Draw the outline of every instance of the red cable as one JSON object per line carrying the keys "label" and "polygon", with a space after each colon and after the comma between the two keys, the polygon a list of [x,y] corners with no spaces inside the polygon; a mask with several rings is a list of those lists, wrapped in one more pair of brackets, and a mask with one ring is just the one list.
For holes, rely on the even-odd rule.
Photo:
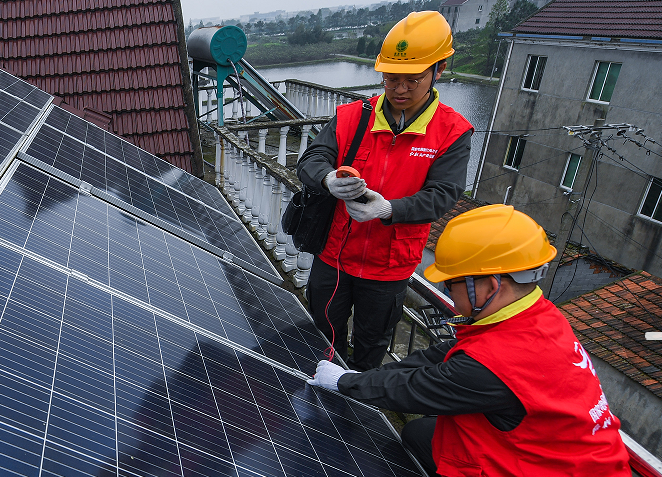
{"label": "red cable", "polygon": [[348,238],[351,228],[352,219],[350,216],[348,223],[347,232],[343,240],[337,259],[337,279],[336,286],[325,308],[325,316],[330,327],[332,332],[331,346],[325,350],[324,354],[328,359],[328,361],[332,361],[335,355],[335,350],[334,346],[335,338],[335,331],[329,317],[328,312],[330,305],[336,293],[339,286],[340,274],[340,257]]}

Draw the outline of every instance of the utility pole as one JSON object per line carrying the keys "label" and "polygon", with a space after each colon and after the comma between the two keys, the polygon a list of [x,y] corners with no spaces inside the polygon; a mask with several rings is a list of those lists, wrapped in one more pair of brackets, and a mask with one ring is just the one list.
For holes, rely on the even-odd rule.
{"label": "utility pole", "polygon": [[570,238],[576,222],[583,208],[588,184],[588,178],[594,162],[599,153],[601,146],[600,138],[601,136],[601,129],[604,125],[605,119],[596,119],[593,127],[587,140],[585,138],[586,149],[585,153],[580,162],[575,178],[572,191],[568,196],[568,202],[566,210],[561,219],[561,225],[556,240],[556,247],[558,250],[558,254],[550,264],[546,277],[540,282],[540,286],[545,296],[549,298],[553,280],[565,247]]}

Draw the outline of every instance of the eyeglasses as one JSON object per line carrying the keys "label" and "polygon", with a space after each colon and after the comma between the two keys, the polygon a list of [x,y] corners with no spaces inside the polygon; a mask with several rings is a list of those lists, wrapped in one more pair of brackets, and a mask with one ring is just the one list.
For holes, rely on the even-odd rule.
{"label": "eyeglasses", "polygon": [[[453,284],[466,283],[466,277],[465,277],[455,280],[450,279],[444,281],[444,284],[450,293],[451,292]],[[474,281],[476,281],[482,279],[491,277],[493,275],[484,275],[480,276],[474,276],[472,277]]]}
{"label": "eyeglasses", "polygon": [[428,72],[423,78],[419,79],[408,79],[403,81],[395,80],[397,79],[385,78],[383,80],[384,89],[393,90],[397,89],[400,85],[404,86],[409,91],[414,90],[418,87],[421,82],[425,80],[430,72]]}
{"label": "eyeglasses", "polygon": [[454,284],[465,283],[465,279],[464,278],[457,280],[445,280],[444,283],[445,287],[447,288],[449,292],[451,292],[453,283]]}

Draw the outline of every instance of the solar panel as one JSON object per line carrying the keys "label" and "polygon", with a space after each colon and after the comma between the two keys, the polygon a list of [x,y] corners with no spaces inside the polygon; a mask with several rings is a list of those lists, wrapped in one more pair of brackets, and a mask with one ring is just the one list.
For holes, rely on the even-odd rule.
{"label": "solar panel", "polygon": [[[0,120],[0,154],[5,139],[9,158],[0,169],[0,466],[1,475],[132,476],[420,476],[422,471],[402,446],[394,430],[378,410],[305,383],[328,344],[294,295],[251,271],[259,271],[260,262],[236,261],[205,240],[220,232],[198,218],[223,216],[229,225],[244,227],[233,214],[224,214],[215,188],[201,187],[194,178],[56,107],[45,123],[37,113],[24,133]],[[8,118],[19,104],[38,103],[35,89],[0,71],[0,104]],[[4,133],[4,126],[21,142],[28,136],[38,138],[40,159],[23,153],[15,160],[14,136]],[[125,181],[112,182],[118,172],[124,172]],[[42,161],[50,146],[52,163]],[[196,189],[192,198],[186,188]]]}
{"label": "solar panel", "polygon": [[19,164],[0,195],[0,239],[76,272],[117,292],[145,303],[283,364],[309,374],[314,373],[316,362],[323,357],[327,343],[315,327],[295,296],[270,282],[249,273],[149,224],[144,223],[116,208],[24,164]]}
{"label": "solar panel", "polygon": [[0,164],[20,145],[21,138],[35,121],[51,98],[48,94],[5,72],[0,69]]}
{"label": "solar panel", "polygon": [[[27,148],[27,153],[20,156],[23,160],[43,169],[43,163],[89,184],[138,209],[233,255],[236,259],[252,266],[254,272],[268,273],[280,282],[280,276],[264,253],[216,189],[212,187],[224,205],[225,214],[187,195],[179,189],[174,189],[132,167],[150,163],[154,165],[166,162],[147,154],[139,154],[139,149],[117,138],[110,140],[111,135],[106,133],[106,149],[127,160],[128,165],[105,154],[96,147],[83,142],[95,128],[91,125],[85,129],[85,122],[55,107],[47,120],[61,125],[66,134],[44,124]],[[208,186],[206,182],[196,179],[180,170],[178,186],[186,181],[187,187],[192,188],[193,179]],[[214,196],[202,187],[197,197],[205,196],[211,203]],[[169,167],[159,166],[171,176],[176,176]],[[151,218],[143,216],[147,221]]]}
{"label": "solar panel", "polygon": [[283,476],[421,476],[378,411],[324,390],[313,389],[301,378],[98,289],[77,278],[0,245],[0,303],[4,311],[0,323],[0,394],[4,398],[0,413],[0,464],[4,475],[126,475],[229,476],[252,475]]}

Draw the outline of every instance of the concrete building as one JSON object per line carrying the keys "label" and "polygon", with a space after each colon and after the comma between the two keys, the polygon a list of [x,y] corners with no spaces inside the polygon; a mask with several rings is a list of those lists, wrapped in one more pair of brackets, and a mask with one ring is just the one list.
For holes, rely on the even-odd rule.
{"label": "concrete building", "polygon": [[[489,19],[489,15],[493,7],[498,2],[495,0],[447,0],[441,4],[439,10],[446,19],[451,27],[453,33],[463,32],[475,28],[483,29]],[[546,4],[548,0],[528,0],[539,8]],[[511,9],[516,0],[509,0],[509,7]]]}
{"label": "concrete building", "polygon": [[489,19],[489,13],[497,0],[448,0],[440,5],[440,11],[451,27],[451,30],[455,33],[466,31],[475,28],[483,28]]}
{"label": "concrete building", "polygon": [[[661,148],[662,101],[659,92],[662,81],[662,1],[605,0],[600,2],[555,0],[517,26],[509,36],[510,44],[474,188],[474,198],[492,203],[507,202],[533,217],[550,233],[559,233],[563,214],[575,203],[580,213],[569,238],[628,268],[645,270],[657,276],[662,276],[662,173]],[[607,125],[629,124],[633,126],[613,127],[591,131],[597,119],[603,119]],[[563,128],[582,125],[589,128]],[[595,144],[587,149],[590,138]]]}

